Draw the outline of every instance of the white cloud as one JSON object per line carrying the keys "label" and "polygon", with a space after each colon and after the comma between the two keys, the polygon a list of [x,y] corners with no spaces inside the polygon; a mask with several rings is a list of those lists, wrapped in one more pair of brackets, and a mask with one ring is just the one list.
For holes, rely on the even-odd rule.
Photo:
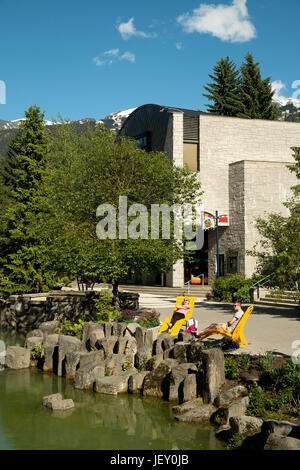
{"label": "white cloud", "polygon": [[112,50],[108,50],[104,52],[104,55],[110,55],[115,56],[119,54],[120,50],[118,49],[110,49]]}
{"label": "white cloud", "polygon": [[202,4],[191,13],[186,13],[178,17],[177,20],[182,26],[184,31],[188,33],[196,32],[204,34],[208,33],[222,40],[234,43],[241,42],[246,42],[256,37],[256,31],[255,27],[251,21],[248,13],[247,0],[233,0],[233,4],[229,6],[224,4],[214,5]]}
{"label": "white cloud", "polygon": [[99,56],[96,57],[95,58],[94,56],[93,61],[96,65],[97,66],[102,66],[106,64],[106,61],[103,61],[99,59]]}
{"label": "white cloud", "polygon": [[133,23],[135,18],[131,17],[127,23],[120,23],[117,27],[117,28],[121,35],[124,40],[126,40],[132,37],[132,36],[136,37],[153,38],[157,36],[157,34],[155,33],[146,33],[142,31],[138,31],[135,27]]}
{"label": "white cloud", "polygon": [[183,42],[179,42],[175,44],[176,49],[179,50],[183,50],[184,49],[182,43]]}
{"label": "white cloud", "polygon": [[97,67],[98,66],[110,65],[114,63],[118,60],[126,60],[133,63],[135,62],[135,54],[129,51],[127,51],[121,54],[119,49],[110,49],[97,56],[93,58],[93,61]]}
{"label": "white cloud", "polygon": [[121,60],[127,60],[133,63],[135,62],[135,54],[132,53],[128,51],[127,51],[118,58]]}
{"label": "white cloud", "polygon": [[272,89],[274,92],[275,90],[275,97],[278,96],[278,97],[282,95],[281,94],[280,92],[285,89],[287,89],[285,84],[280,80],[278,80],[271,83]]}

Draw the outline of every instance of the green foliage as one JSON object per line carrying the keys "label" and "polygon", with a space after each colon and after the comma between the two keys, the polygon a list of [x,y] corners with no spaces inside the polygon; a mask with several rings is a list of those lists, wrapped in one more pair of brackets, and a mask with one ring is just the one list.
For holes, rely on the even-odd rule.
{"label": "green foliage", "polygon": [[261,75],[259,63],[255,63],[252,55],[249,52],[245,57],[245,61],[242,65],[240,70],[241,72],[241,78],[240,93],[243,104],[243,111],[237,115],[240,117],[251,119],[258,119],[273,120],[278,119],[279,115],[278,111],[272,102],[274,91],[273,92],[270,78],[263,79]]}
{"label": "green foliage", "polygon": [[213,282],[212,289],[213,299],[217,301],[222,301],[230,303],[235,299],[240,301],[243,303],[250,303],[250,286],[253,284],[251,279],[246,279],[241,278],[238,274],[232,274],[226,278],[220,277],[219,279],[215,278]]}
{"label": "green foliage", "polygon": [[208,111],[214,114],[228,116],[233,116],[250,119],[262,119],[271,120],[278,119],[280,112],[277,107],[272,103],[273,93],[270,78],[263,79],[261,75],[259,63],[255,63],[252,55],[249,52],[245,57],[245,61],[237,71],[236,65],[228,58],[219,60],[214,68],[215,75],[208,75],[214,81],[203,88],[209,93],[203,95],[214,103],[208,106]]}
{"label": "green foliage", "polygon": [[51,262],[47,256],[48,245],[41,240],[38,226],[41,216],[46,210],[41,189],[45,172],[46,161],[49,151],[49,138],[43,120],[44,115],[37,106],[31,106],[25,113],[26,118],[20,126],[14,138],[10,144],[7,156],[0,170],[0,201],[2,209],[0,216],[0,268],[3,274],[0,285],[0,289],[3,295],[7,297],[12,293],[37,292],[49,289],[56,279],[56,275],[51,266]]}
{"label": "green foliage", "polygon": [[262,386],[255,383],[250,387],[249,404],[247,408],[247,415],[264,417],[268,416],[271,412],[281,412],[283,407],[287,407],[290,412],[296,416],[300,416],[300,410],[299,406],[300,400],[300,366],[293,363],[291,359],[288,359],[284,365],[278,369],[269,368],[263,380]]}
{"label": "green foliage", "polygon": [[242,104],[239,91],[240,80],[239,73],[234,63],[227,56],[226,59],[221,59],[214,68],[215,75],[208,74],[213,81],[213,82],[204,87],[208,94],[202,94],[214,103],[207,106],[209,113],[225,116],[237,116],[238,112],[241,112],[242,108]]}
{"label": "green foliage", "polygon": [[159,321],[159,313],[153,310],[153,311],[150,312],[144,311],[141,313],[141,317],[138,319],[137,320],[137,324],[138,322],[140,326],[147,328],[152,328],[158,326],[159,326],[160,322]]}
{"label": "green foliage", "polygon": [[35,344],[31,354],[33,359],[36,360],[37,360],[41,357],[43,349],[43,347],[41,343],[36,343],[38,344]]}
{"label": "green foliage", "polygon": [[272,351],[267,351],[264,356],[262,356],[259,360],[259,364],[264,371],[267,372],[271,372],[273,369],[274,359]]}
{"label": "green foliage", "polygon": [[239,378],[240,368],[238,362],[235,358],[228,356],[229,357],[225,357],[224,363],[225,377],[229,379],[234,380]]}
{"label": "green foliage", "polygon": [[232,380],[235,380],[239,378],[240,372],[242,370],[247,370],[250,366],[251,362],[251,358],[250,355],[246,354],[242,354],[234,357],[230,356],[225,357],[224,361],[224,365],[225,377]]}
{"label": "green foliage", "polygon": [[63,324],[62,330],[63,334],[74,336],[81,340],[82,338],[83,332],[83,328],[86,322],[87,321],[83,318],[79,318],[78,322],[74,323],[69,320],[65,320]]}
{"label": "green foliage", "polygon": [[125,371],[131,369],[133,367],[131,362],[129,361],[124,361],[122,365],[122,370]]}
{"label": "green foliage", "polygon": [[106,290],[102,290],[99,299],[95,299],[96,313],[98,319],[98,323],[103,324],[106,322],[119,321],[121,316],[121,312],[118,307],[113,305],[113,301],[111,296]]}

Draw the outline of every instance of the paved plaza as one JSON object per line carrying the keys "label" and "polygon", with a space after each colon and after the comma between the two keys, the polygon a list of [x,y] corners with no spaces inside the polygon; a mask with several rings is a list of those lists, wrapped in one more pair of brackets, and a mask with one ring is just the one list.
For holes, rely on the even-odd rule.
{"label": "paved plaza", "polygon": [[[294,342],[298,341],[299,343],[297,348],[300,349],[300,309],[292,307],[288,308],[284,307],[261,305],[254,305],[254,310],[248,319],[244,328],[244,335],[249,345],[244,349],[239,349],[238,353],[263,354],[267,351],[272,351],[276,353],[290,356],[296,351],[296,347],[292,347]],[[199,321],[198,328],[202,329],[214,322],[221,323],[230,320],[233,314],[233,310],[232,305],[212,302],[208,302],[201,298],[196,298],[195,306],[192,317]],[[154,309],[160,312],[160,319],[163,320],[172,314],[176,299],[175,297],[169,297],[140,293],[140,308]],[[221,339],[221,336],[213,336],[210,338]],[[243,305],[245,311],[248,305]]]}

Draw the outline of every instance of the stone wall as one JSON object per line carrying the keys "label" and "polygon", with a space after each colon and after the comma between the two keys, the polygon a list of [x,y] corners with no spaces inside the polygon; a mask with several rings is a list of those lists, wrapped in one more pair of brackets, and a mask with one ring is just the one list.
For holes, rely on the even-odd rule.
{"label": "stone wall", "polygon": [[[87,291],[83,292],[75,291],[59,291],[42,294],[11,295],[6,301],[0,300],[0,328],[21,331],[27,331],[31,329],[37,329],[41,323],[56,320],[64,321],[65,320],[76,320],[82,316],[86,316],[90,320],[95,319],[96,310],[94,300],[100,296],[100,292],[94,291]],[[119,293],[120,309],[130,308],[136,310],[139,308],[138,299],[140,294],[130,293]]]}

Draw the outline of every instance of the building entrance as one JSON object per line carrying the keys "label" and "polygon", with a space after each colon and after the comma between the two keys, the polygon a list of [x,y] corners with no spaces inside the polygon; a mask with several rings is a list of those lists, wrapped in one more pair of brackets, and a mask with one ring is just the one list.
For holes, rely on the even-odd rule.
{"label": "building entrance", "polygon": [[[202,249],[197,251],[193,252],[193,257],[190,261],[186,260],[184,262],[184,284],[191,280],[191,285],[197,285],[202,284],[204,279],[204,284],[208,284],[208,231],[204,231],[204,244]],[[198,278],[196,278],[201,275],[204,275]]]}

